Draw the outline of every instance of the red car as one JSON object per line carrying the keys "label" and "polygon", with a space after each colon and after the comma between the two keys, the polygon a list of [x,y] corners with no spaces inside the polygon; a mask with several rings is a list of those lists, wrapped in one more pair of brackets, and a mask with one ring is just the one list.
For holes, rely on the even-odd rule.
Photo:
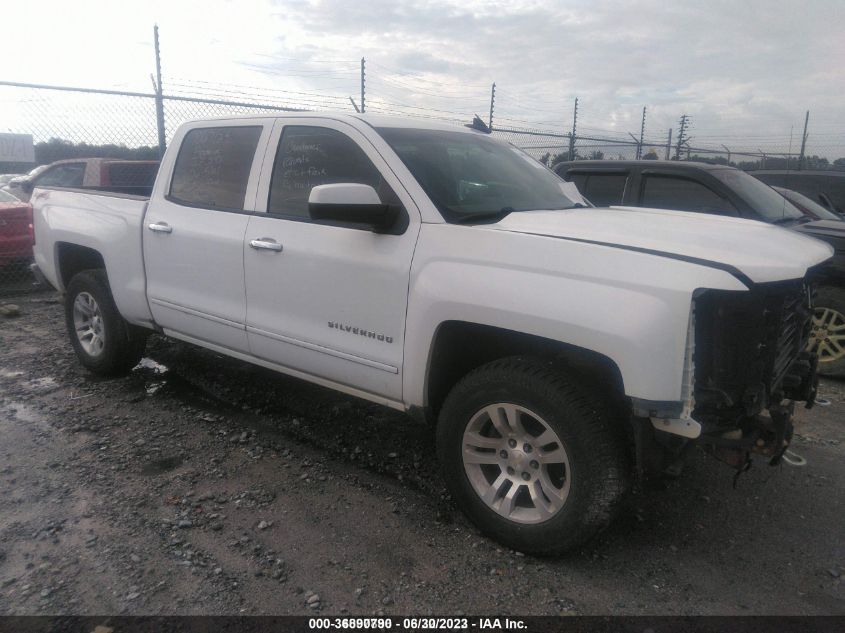
{"label": "red car", "polygon": [[14,262],[31,258],[33,253],[34,237],[31,205],[4,191],[0,191],[0,268]]}

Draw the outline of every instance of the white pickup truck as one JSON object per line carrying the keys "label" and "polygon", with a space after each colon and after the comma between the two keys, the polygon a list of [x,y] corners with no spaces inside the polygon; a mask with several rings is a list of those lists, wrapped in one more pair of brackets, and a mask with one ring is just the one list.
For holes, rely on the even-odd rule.
{"label": "white pickup truck", "polygon": [[177,130],[149,197],[44,187],[33,192],[36,267],[64,296],[69,337],[82,365],[97,373],[114,374],[130,370],[141,358],[147,333],[153,331],[433,420],[445,481],[458,504],[481,529],[509,546],[526,552],[554,553],[576,546],[608,524],[634,476],[676,470],[690,447],[699,444],[740,470],[756,452],[774,463],[788,458],[793,401],[814,402],[816,360],[804,350],[810,327],[809,270],[832,256],[830,245],[755,221],[660,210],[593,208],[548,169],[518,149],[475,130],[365,115],[294,114],[279,117],[233,118],[189,122]]}

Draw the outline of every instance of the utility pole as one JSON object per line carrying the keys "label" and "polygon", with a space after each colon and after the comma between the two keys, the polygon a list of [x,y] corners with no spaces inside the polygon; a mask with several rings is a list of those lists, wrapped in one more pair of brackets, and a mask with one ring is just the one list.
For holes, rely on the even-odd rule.
{"label": "utility pole", "polygon": [[668,131],[668,138],[665,151],[665,160],[670,160],[670,154],[672,142],[672,133],[673,131],[671,127]]}
{"label": "utility pole", "polygon": [[494,107],[495,99],[496,85],[494,81],[492,84],[491,91],[490,106],[489,121],[488,128],[492,131],[493,127],[493,123]]}
{"label": "utility pole", "polygon": [[569,140],[569,160],[574,160],[575,154],[575,143],[577,123],[578,107],[578,99],[576,96],[574,105],[573,124],[572,129]]}
{"label": "utility pole", "polygon": [[360,111],[357,105],[354,100],[350,95],[349,98],[349,99],[352,105],[356,112],[356,113],[360,113]]}
{"label": "utility pole", "polygon": [[647,109],[644,105],[642,116],[641,129],[639,138],[639,142],[637,148],[637,160],[642,159],[642,151],[644,136],[644,132],[646,117],[646,113]]}
{"label": "utility pole", "polygon": [[361,113],[365,113],[365,58],[362,56],[360,64],[360,109]]}
{"label": "utility pole", "polygon": [[808,133],[807,133],[809,114],[809,109],[805,115],[804,129],[803,131],[801,147],[799,158],[798,166],[798,170],[802,170],[804,165],[805,157],[805,152],[806,144]]}
{"label": "utility pole", "polygon": [[156,72],[155,91],[155,101],[159,151],[160,158],[163,158],[166,148],[165,124],[164,115],[163,92],[161,68],[161,61],[158,24],[154,24],[154,45]]}
{"label": "utility pole", "polygon": [[687,128],[689,124],[689,118],[687,114],[683,114],[679,121],[679,131],[675,155],[675,160],[680,160],[680,156],[681,150],[686,140],[685,133]]}
{"label": "utility pole", "polygon": [[766,161],[766,153],[758,147],[758,151],[762,156],[760,169],[765,169]]}

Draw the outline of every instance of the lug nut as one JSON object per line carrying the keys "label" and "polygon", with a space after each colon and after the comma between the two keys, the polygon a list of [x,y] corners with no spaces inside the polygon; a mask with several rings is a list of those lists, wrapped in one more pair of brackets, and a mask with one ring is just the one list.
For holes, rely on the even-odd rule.
{"label": "lug nut", "polygon": [[523,472],[522,475],[522,479],[526,481],[530,480],[531,477],[529,473],[527,472]]}
{"label": "lug nut", "polygon": [[500,453],[500,457],[503,459],[507,459],[508,455],[507,451],[505,450],[501,450]]}
{"label": "lug nut", "polygon": [[510,475],[514,475],[514,470],[512,467],[508,466],[507,469],[507,473]]}
{"label": "lug nut", "polygon": [[523,447],[523,451],[526,453],[530,453],[533,450],[531,445],[527,443],[525,443]]}
{"label": "lug nut", "polygon": [[510,439],[508,442],[509,447],[511,448],[515,448],[517,444],[516,440],[514,439]]}
{"label": "lug nut", "polygon": [[533,459],[530,463],[530,465],[533,469],[537,469],[539,468],[539,464],[538,461],[534,460]]}

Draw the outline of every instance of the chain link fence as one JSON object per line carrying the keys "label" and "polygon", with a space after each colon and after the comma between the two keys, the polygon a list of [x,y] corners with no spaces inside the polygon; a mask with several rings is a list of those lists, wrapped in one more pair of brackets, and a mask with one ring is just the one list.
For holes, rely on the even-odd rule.
{"label": "chain link fence", "polygon": [[[160,155],[155,94],[0,83],[0,112],[6,130],[32,135],[35,163],[3,162],[0,166],[0,215],[0,297],[39,289],[29,269],[32,259],[31,209],[28,205],[29,195],[13,177],[24,176],[34,168],[61,160],[99,158],[139,161],[158,160]],[[234,115],[256,115],[273,114],[294,109],[281,106],[178,96],[162,98],[165,141],[169,140],[180,125],[189,120]],[[9,193],[21,201],[16,203]]]}
{"label": "chain link fence", "polygon": [[[143,93],[36,85],[0,81],[0,119],[7,131],[32,135],[34,144],[34,163],[0,163],[0,296],[23,292],[36,288],[28,267],[32,258],[31,221],[26,217],[27,208],[15,210],[15,204],[3,201],[3,189],[26,201],[28,196],[15,181],[7,182],[10,176],[25,174],[35,167],[69,159],[104,158],[127,160],[159,160],[161,141],[168,142],[178,127],[185,121],[219,116],[276,114],[301,109],[277,103],[265,103],[244,95],[239,101],[201,96]],[[569,159],[662,159],[701,160],[735,165],[741,168],[788,168],[797,166],[797,154],[790,152],[769,153],[755,152],[672,144],[670,132],[664,139],[606,138],[568,133],[539,128],[494,126],[493,136],[510,142],[549,166]],[[306,104],[307,109],[322,110],[320,105]],[[454,118],[444,122],[459,125],[464,124]],[[417,114],[425,119],[442,117]]]}

